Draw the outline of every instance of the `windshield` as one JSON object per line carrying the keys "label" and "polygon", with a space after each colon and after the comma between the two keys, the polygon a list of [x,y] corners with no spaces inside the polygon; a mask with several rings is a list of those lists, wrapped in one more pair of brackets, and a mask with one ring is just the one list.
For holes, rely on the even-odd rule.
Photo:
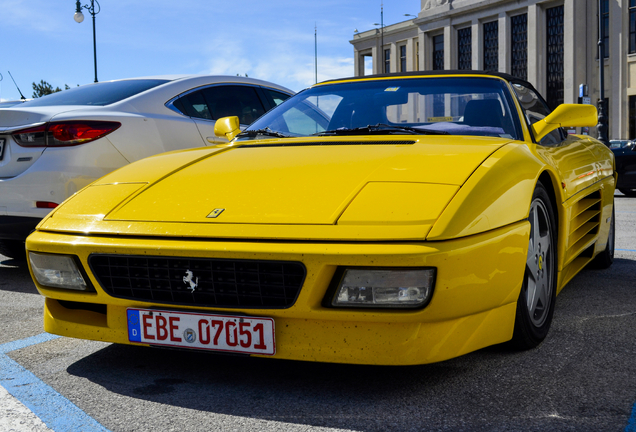
{"label": "windshield", "polygon": [[275,133],[290,137],[317,135],[388,134],[442,134],[492,136],[517,139],[521,136],[519,123],[515,112],[510,109],[513,103],[508,89],[504,81],[494,78],[464,77],[438,77],[432,78],[409,78],[335,83],[316,86],[294,96],[259,119],[247,129],[253,133],[243,133],[238,139],[252,138],[260,133],[271,135]]}
{"label": "windshield", "polygon": [[111,104],[167,82],[169,80],[151,79],[137,79],[95,83],[73,88],[50,94],[34,100],[24,103],[23,106],[47,106],[70,105],[94,105],[101,106]]}

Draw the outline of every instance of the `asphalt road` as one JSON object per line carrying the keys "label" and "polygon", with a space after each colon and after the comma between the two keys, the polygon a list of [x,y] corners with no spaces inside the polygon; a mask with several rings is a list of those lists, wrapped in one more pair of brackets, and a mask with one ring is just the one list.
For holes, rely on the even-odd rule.
{"label": "asphalt road", "polygon": [[43,299],[36,291],[25,264],[0,256],[0,423],[0,431],[104,431],[321,431],[325,430],[388,431],[636,431],[636,199],[616,194],[617,239],[615,264],[608,270],[585,270],[564,288],[557,300],[552,330],[543,344],[534,350],[517,353],[499,345],[442,363],[413,367],[379,367],[308,363],[112,345],[47,335],[42,330]]}

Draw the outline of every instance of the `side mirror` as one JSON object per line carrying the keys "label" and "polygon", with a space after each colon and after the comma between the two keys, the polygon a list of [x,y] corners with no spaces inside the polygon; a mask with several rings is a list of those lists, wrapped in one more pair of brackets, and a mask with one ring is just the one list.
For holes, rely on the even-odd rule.
{"label": "side mirror", "polygon": [[214,135],[227,138],[229,142],[237,135],[241,132],[240,128],[239,119],[237,116],[230,116],[228,117],[224,117],[217,120],[214,127]]}
{"label": "side mirror", "polygon": [[531,127],[537,142],[554,130],[560,127],[593,127],[597,125],[598,121],[598,116],[596,107],[592,105],[582,104],[561,104],[549,115],[543,119],[534,123]]}

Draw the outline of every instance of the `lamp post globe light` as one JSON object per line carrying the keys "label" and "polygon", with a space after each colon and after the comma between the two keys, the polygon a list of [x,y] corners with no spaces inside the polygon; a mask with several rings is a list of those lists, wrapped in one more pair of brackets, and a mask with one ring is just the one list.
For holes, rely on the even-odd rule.
{"label": "lamp post globe light", "polygon": [[[94,82],[98,82],[97,73],[96,41],[95,22],[95,15],[101,11],[101,7],[97,0],[90,0],[90,5],[81,5],[80,0],[76,0],[76,10],[74,16],[74,20],[78,23],[83,22],[84,18],[82,11],[82,9],[86,9],[90,13],[92,17],[93,27],[93,39],[94,61],[94,67],[95,77]],[[97,10],[95,9],[95,5],[97,5]]]}

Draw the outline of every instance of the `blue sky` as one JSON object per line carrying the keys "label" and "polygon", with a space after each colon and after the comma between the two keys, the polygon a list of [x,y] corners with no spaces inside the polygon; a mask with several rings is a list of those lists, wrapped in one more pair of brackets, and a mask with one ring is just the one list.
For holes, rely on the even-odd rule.
{"label": "blue sky", "polygon": [[[101,11],[96,17],[98,77],[100,81],[124,78],[166,74],[198,74],[243,75],[275,82],[297,91],[314,83],[314,25],[318,33],[318,81],[353,75],[353,48],[350,43],[355,29],[366,31],[380,21],[381,0],[288,0],[266,1],[244,0],[223,1],[213,0],[150,0],[146,1],[100,0]],[[2,27],[0,34],[0,100],[20,99],[19,94],[8,73],[9,70],[24,95],[30,98],[33,92],[32,83],[44,80],[56,87],[83,85],[94,81],[92,33],[92,18],[84,9],[85,21],[80,24],[74,22],[75,0],[0,0]],[[408,20],[403,14],[419,14],[421,0],[384,0],[384,25]]]}

